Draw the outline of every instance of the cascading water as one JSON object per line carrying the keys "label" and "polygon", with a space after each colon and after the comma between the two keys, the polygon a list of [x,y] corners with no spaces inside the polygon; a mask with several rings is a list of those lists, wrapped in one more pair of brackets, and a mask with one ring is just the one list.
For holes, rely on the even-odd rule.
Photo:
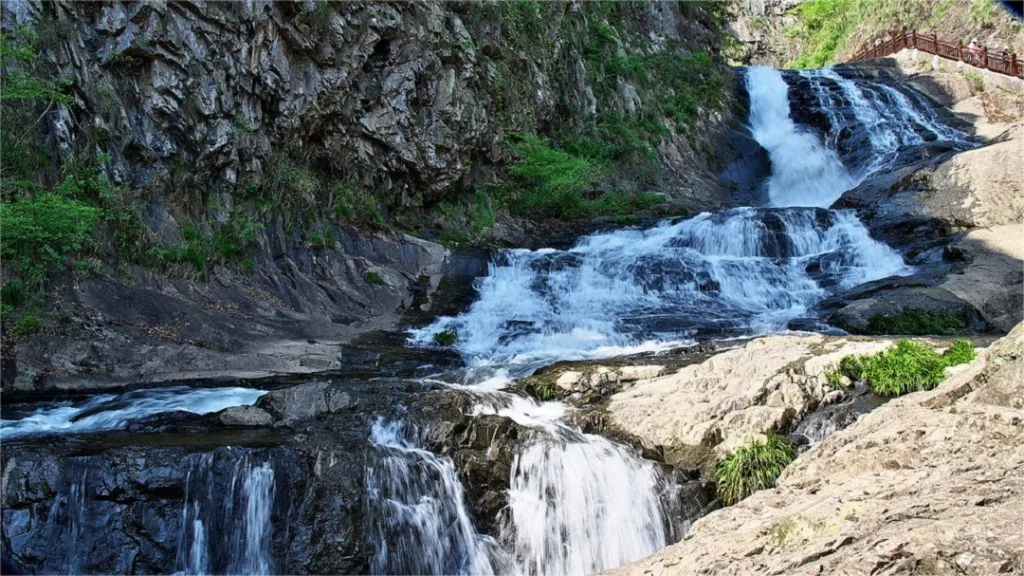
{"label": "cascading water", "polygon": [[466,505],[464,491],[452,463],[421,448],[408,437],[403,422],[378,420],[372,427],[370,441],[375,449],[376,456],[366,469],[367,503],[367,529],[369,541],[376,548],[371,563],[371,572],[377,574],[492,574],[509,572],[509,559],[492,538],[477,533]]}
{"label": "cascading water", "polygon": [[[754,67],[747,71],[752,136],[767,150],[773,168],[765,183],[770,208],[741,208],[663,223],[646,230],[622,230],[585,237],[569,250],[510,250],[499,254],[477,286],[478,298],[465,312],[411,332],[410,343],[431,347],[434,335],[452,329],[459,335],[456,346],[468,365],[460,386],[477,391],[481,398],[474,414],[498,414],[542,432],[521,450],[514,463],[501,539],[517,573],[585,574],[611,568],[653,552],[678,538],[687,523],[671,516],[673,487],[657,468],[626,447],[575,430],[562,421],[567,408],[556,402],[540,403],[498,391],[506,383],[551,362],[666,349],[694,339],[784,330],[795,320],[813,317],[815,304],[830,293],[876,279],[911,273],[899,254],[872,238],[853,212],[823,210],[862,179],[890,163],[907,147],[963,135],[944,125],[916,98],[882,85],[848,79],[829,69],[791,75],[811,85],[812,97],[828,124],[824,138],[791,118],[789,85],[780,71]],[[857,137],[869,148],[847,166],[838,147]],[[817,442],[832,429],[825,420],[800,428],[809,442]],[[856,415],[844,401],[834,411]],[[434,565],[413,568],[437,571]]]}
{"label": "cascading water", "polygon": [[219,573],[265,575],[273,573],[271,554],[272,525],[271,514],[274,498],[274,473],[268,461],[257,464],[244,457],[235,462],[224,493],[217,492],[214,453],[208,453],[192,457],[186,483],[186,492],[182,512],[175,571],[179,574],[204,574]]}
{"label": "cascading water", "polygon": [[788,95],[788,85],[779,70],[763,67],[751,67],[747,72],[746,83],[750,98],[750,126],[753,137],[768,152],[772,165],[772,173],[767,183],[769,201],[774,206],[808,206],[827,207],[856,183],[848,173],[835,151],[826,147],[814,133],[798,127],[791,117]]}

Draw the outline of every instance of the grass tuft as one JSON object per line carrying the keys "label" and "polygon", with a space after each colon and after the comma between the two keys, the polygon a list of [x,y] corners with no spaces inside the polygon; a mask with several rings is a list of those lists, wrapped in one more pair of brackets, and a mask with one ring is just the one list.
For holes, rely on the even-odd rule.
{"label": "grass tuft", "polygon": [[386,282],[382,276],[378,272],[374,271],[367,271],[363,277],[365,282],[370,285],[375,286],[385,286]]}
{"label": "grass tuft", "polygon": [[777,479],[785,467],[795,459],[797,454],[795,446],[785,437],[775,434],[769,434],[765,440],[760,440],[739,448],[730,455],[718,462],[715,472],[718,498],[726,505],[732,505],[759,490],[774,487]]}
{"label": "grass tuft", "polygon": [[845,357],[840,363],[840,372],[853,380],[864,380],[876,394],[883,396],[897,396],[913,392],[933,389],[943,380],[946,367],[967,363],[977,356],[973,346],[968,340],[958,340],[942,356],[924,344],[901,339],[893,348],[872,355],[856,357],[852,356]]}

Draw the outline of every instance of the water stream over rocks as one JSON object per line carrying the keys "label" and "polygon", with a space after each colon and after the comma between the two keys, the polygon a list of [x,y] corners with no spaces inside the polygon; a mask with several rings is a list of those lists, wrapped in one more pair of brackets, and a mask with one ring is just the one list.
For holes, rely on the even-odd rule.
{"label": "water stream over rocks", "polygon": [[[408,345],[434,372],[428,377],[398,378],[392,373],[345,382],[354,397],[328,396],[317,383],[285,396],[247,388],[149,390],[5,410],[0,438],[27,441],[42,434],[111,433],[132,421],[172,411],[211,414],[230,407],[252,407],[230,422],[259,417],[296,430],[285,441],[257,439],[271,448],[160,453],[161,462],[180,457],[186,469],[169,480],[134,480],[131,498],[109,488],[86,490],[93,474],[106,475],[102,485],[117,485],[114,476],[132,477],[148,466],[133,450],[119,465],[90,472],[96,457],[64,446],[76,464],[56,475],[39,471],[49,464],[18,471],[25,487],[43,477],[47,486],[63,483],[48,514],[38,505],[49,496],[24,488],[16,510],[4,509],[5,539],[26,558],[42,557],[41,538],[71,546],[36,565],[51,571],[80,571],[83,551],[75,546],[99,500],[144,508],[162,497],[161,512],[148,512],[143,527],[174,515],[160,542],[173,544],[173,567],[178,573],[270,573],[294,570],[424,574],[590,574],[646,556],[681,538],[691,520],[673,475],[629,446],[574,428],[566,417],[571,408],[559,402],[539,402],[503,390],[515,380],[553,362],[662,351],[688,343],[818,326],[814,306],[831,294],[875,279],[912,273],[899,253],[872,238],[853,212],[827,209],[846,190],[927,144],[963,145],[967,136],[944,123],[919,95],[838,70],[794,72],[752,67],[746,71],[752,137],[767,151],[772,167],[762,183],[763,204],[665,221],[646,229],[628,228],[586,236],[568,249],[508,250],[495,255],[487,275],[477,280],[475,300],[460,313],[441,317],[409,332]],[[497,428],[474,427],[493,418],[515,424],[501,433],[515,446],[496,530],[484,534],[473,511],[475,486],[467,485],[454,456],[467,445],[484,446],[480,462],[503,462]],[[470,399],[467,408],[454,416],[418,399],[453,388]],[[141,558],[162,557],[140,548],[118,552],[132,557],[91,562],[110,571],[133,570]],[[455,330],[461,367],[447,364],[433,340],[439,332]],[[830,417],[800,425],[795,432],[816,444],[831,430]],[[358,386],[386,391],[402,409],[384,409]],[[295,558],[324,554],[335,544],[344,560],[305,563]],[[436,437],[459,438],[457,446],[438,444]],[[844,405],[835,406],[836,419],[853,412]],[[485,428],[493,437],[474,437]]]}

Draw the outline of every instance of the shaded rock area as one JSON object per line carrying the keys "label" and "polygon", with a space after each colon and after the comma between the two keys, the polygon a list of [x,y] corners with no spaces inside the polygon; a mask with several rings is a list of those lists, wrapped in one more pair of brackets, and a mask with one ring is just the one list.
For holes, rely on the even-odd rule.
{"label": "shaded rock area", "polygon": [[974,362],[932,391],[917,393],[891,401],[799,456],[781,475],[778,488],[759,492],[731,507],[716,511],[696,522],[684,540],[648,558],[609,572],[613,574],[858,574],[871,573],[998,574],[1024,571],[1024,543],[1019,524],[1024,512],[1024,417],[1024,325],[1018,325],[1009,335],[994,344]]}
{"label": "shaded rock area", "polygon": [[[174,412],[131,424],[127,430],[72,436],[4,440],[2,549],[29,573],[162,573],[196,569],[195,556],[201,555],[207,571],[235,573],[249,571],[252,508],[251,475],[269,474],[273,480],[265,494],[268,511],[266,540],[255,539],[271,562],[271,573],[367,573],[376,545],[365,532],[368,523],[384,519],[364,517],[366,470],[377,458],[368,439],[373,421],[400,417],[420,432],[424,447],[451,458],[469,495],[469,504],[479,530],[497,536],[513,459],[531,432],[502,417],[468,417],[472,400],[460,392],[446,391],[395,378],[354,379],[325,376],[269,392],[254,406],[230,408],[207,416]],[[206,536],[197,545],[197,528]]]}
{"label": "shaded rock area", "polygon": [[[4,356],[3,388],[4,394],[43,395],[57,391],[100,390],[184,380],[251,378],[270,375],[311,373],[340,369],[357,362],[341,345],[364,333],[397,327],[404,313],[408,320],[458,307],[471,295],[471,279],[486,272],[486,252],[453,253],[442,246],[406,235],[378,236],[346,230],[338,248],[313,252],[302,250],[291,252],[249,275],[221,268],[210,282],[169,279],[136,267],[133,281],[110,277],[67,281],[58,311],[65,319],[50,332],[18,340]],[[367,273],[372,271],[382,277],[383,285],[368,282]]]}

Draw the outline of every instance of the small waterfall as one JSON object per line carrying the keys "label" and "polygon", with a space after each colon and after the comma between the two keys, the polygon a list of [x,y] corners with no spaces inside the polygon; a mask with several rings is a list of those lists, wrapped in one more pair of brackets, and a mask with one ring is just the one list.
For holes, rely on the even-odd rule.
{"label": "small waterfall", "polygon": [[466,505],[464,492],[452,462],[421,448],[407,436],[404,422],[378,420],[372,427],[370,441],[377,455],[366,469],[367,503],[367,532],[370,545],[376,549],[371,562],[371,571],[375,574],[487,574],[509,573],[509,559],[492,538],[477,533]]}
{"label": "small waterfall", "polygon": [[246,455],[234,462],[230,478],[226,484],[219,482],[214,452],[193,456],[187,477],[175,571],[179,574],[206,574],[219,573],[265,575],[273,573],[273,564],[271,559],[272,525],[271,513],[274,500],[274,473],[269,461],[254,465]]}
{"label": "small waterfall", "polygon": [[767,183],[769,200],[773,206],[806,206],[827,207],[856,183],[846,170],[836,153],[822,144],[814,133],[798,127],[791,117],[788,96],[789,88],[779,70],[763,67],[752,67],[747,70],[746,81],[750,99],[750,125],[753,137],[767,150],[772,163],[772,173]]}
{"label": "small waterfall", "polygon": [[46,520],[46,533],[50,535],[56,549],[63,549],[45,560],[44,572],[75,575],[81,573],[81,560],[85,556],[79,548],[81,531],[89,529],[86,493],[87,489],[88,467],[82,467],[80,473],[76,467],[69,474],[77,479],[67,484],[66,488],[55,495]]}
{"label": "small waterfall", "polygon": [[653,463],[644,461],[630,451],[599,436],[579,434],[565,429],[562,434],[542,439],[527,446],[517,457],[513,466],[508,511],[503,537],[508,539],[522,573],[540,575],[553,574],[576,575],[597,573],[649,555],[671,543],[665,504],[662,498],[671,494],[664,479]]}

